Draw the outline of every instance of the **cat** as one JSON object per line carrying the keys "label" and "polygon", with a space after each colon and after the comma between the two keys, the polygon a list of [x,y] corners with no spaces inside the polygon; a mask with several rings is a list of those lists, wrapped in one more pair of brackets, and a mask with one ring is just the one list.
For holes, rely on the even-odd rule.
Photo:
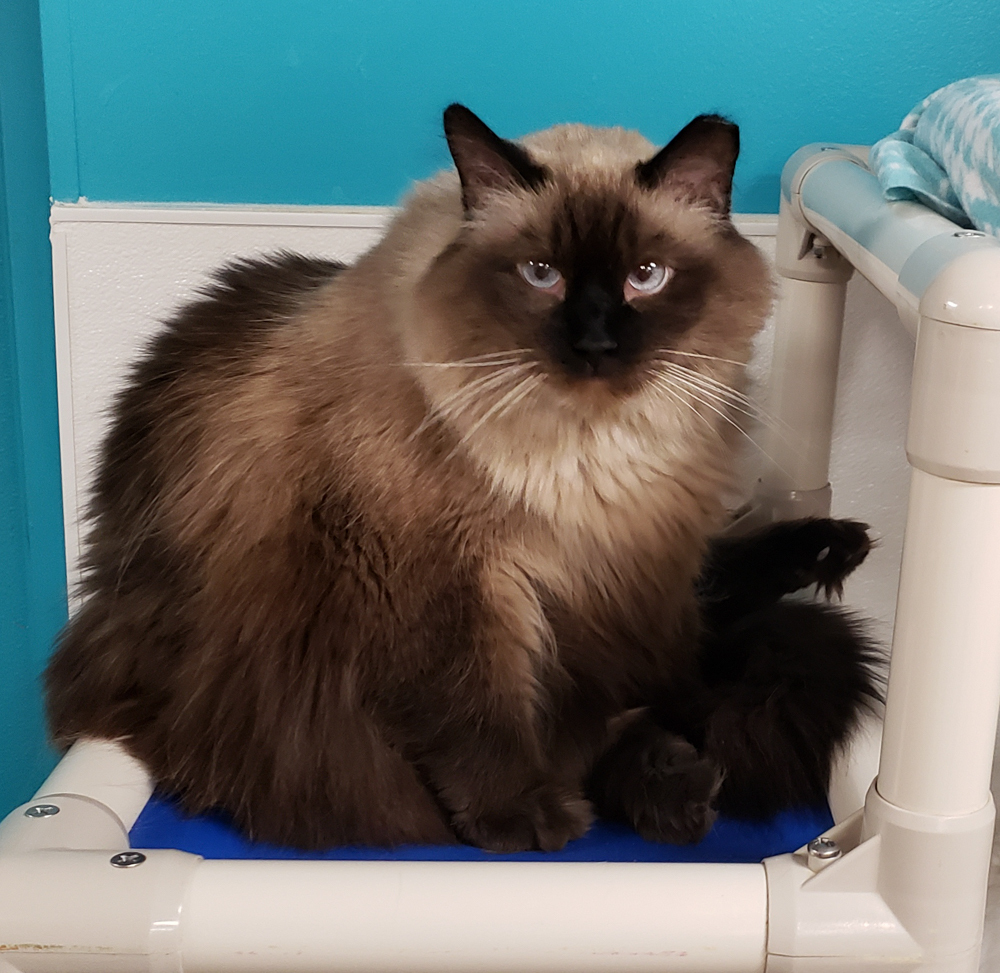
{"label": "cat", "polygon": [[[698,116],[659,151],[638,133],[565,124],[515,142],[501,139],[467,108],[452,104],[443,117],[455,169],[418,185],[380,243],[353,266],[288,254],[233,262],[155,338],[117,399],[95,479],[81,608],[63,633],[46,675],[51,733],[63,745],[81,736],[118,739],[189,812],[221,808],[249,838],[309,849],[346,844],[469,843],[492,851],[555,850],[585,832],[594,817],[585,782],[624,713],[649,704],[654,738],[674,686],[703,684],[702,617],[696,587],[710,537],[723,523],[737,427],[732,418],[752,342],[772,306],[772,284],[765,258],[731,225],[730,200],[739,129],[718,115]],[[656,832],[660,840],[695,841],[710,824],[725,762],[682,751],[689,799]]]}

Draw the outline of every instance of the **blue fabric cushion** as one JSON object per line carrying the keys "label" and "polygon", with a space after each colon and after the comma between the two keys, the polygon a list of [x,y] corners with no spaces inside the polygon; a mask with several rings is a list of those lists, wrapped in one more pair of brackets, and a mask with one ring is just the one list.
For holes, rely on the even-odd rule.
{"label": "blue fabric cushion", "polygon": [[335,848],[324,852],[306,852],[247,840],[219,814],[185,816],[172,800],[154,794],[140,815],[130,833],[132,848],[156,849],[171,848],[198,854],[208,859],[257,859],[533,861],[662,862],[759,862],[762,858],[794,850],[833,825],[828,807],[789,810],[766,822],[749,822],[720,817],[711,832],[698,845],[680,846],[647,842],[625,826],[598,821],[585,836],[568,844],[562,851],[553,853],[531,852],[496,855],[463,845],[447,846],[404,845],[390,850],[356,846]]}

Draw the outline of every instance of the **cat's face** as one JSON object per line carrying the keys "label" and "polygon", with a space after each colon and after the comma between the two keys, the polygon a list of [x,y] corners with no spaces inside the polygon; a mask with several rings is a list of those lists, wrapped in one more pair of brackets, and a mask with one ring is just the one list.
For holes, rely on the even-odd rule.
{"label": "cat's face", "polygon": [[[513,374],[507,383],[497,378],[493,391],[522,389],[524,398],[544,387],[571,402],[608,403],[666,383],[683,393],[684,382],[713,371],[713,361],[724,374],[748,357],[750,339],[762,322],[770,302],[770,282],[762,257],[729,223],[729,197],[738,144],[736,127],[713,116],[698,118],[659,153],[636,133],[564,126],[527,138],[522,146],[499,139],[467,110],[455,105],[446,114],[446,130],[461,179],[465,220],[457,240],[434,262],[421,287],[421,297],[435,308],[431,319],[444,322],[447,358]],[[491,392],[484,375],[479,377],[485,395]],[[692,371],[688,379],[677,368]]]}

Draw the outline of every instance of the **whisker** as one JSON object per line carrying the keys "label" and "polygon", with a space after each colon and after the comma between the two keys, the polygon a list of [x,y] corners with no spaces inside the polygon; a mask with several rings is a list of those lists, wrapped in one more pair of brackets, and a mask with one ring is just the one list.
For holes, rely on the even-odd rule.
{"label": "whisker", "polygon": [[764,410],[753,400],[722,384],[706,381],[706,377],[679,366],[679,368],[666,371],[681,382],[697,389],[709,398],[773,429],[783,441],[788,442],[787,437],[782,433],[791,431],[788,425],[772,416]]}
{"label": "whisker", "polygon": [[520,355],[530,354],[532,350],[525,348],[518,348],[479,354],[460,359],[454,359],[455,363],[468,363],[484,361],[488,361],[492,359]]}
{"label": "whisker", "polygon": [[[657,354],[677,355],[694,358],[736,365],[741,367],[745,367],[747,363],[732,359],[700,353],[686,351],[682,351],[675,349],[663,348],[656,351]],[[671,360],[668,358],[663,360]]]}
{"label": "whisker", "polygon": [[665,373],[685,384],[697,389],[714,401],[731,408],[753,419],[759,418],[758,413],[745,407],[743,402],[709,385],[703,384],[696,380],[693,373],[686,369],[681,369],[680,372],[665,369]]}
{"label": "whisker", "polygon": [[360,363],[346,362],[334,359],[332,363],[341,371],[361,371],[380,370],[388,368],[491,368],[514,364],[526,364],[524,356],[530,354],[530,349],[514,349],[506,352],[491,353],[487,356],[474,356],[473,358],[439,362],[416,360],[411,359],[392,362]]}
{"label": "whisker", "polygon": [[534,391],[545,382],[545,374],[535,374],[523,382],[522,385],[526,385],[524,392],[516,397],[508,403],[504,410],[501,411],[500,415],[510,412],[513,407]]}
{"label": "whisker", "polygon": [[516,405],[517,405],[537,389],[544,381],[544,376],[534,375],[527,378],[520,383],[517,394],[510,398],[494,417],[495,422],[512,411]]}
{"label": "whisker", "polygon": [[658,362],[660,368],[686,375],[705,383],[726,394],[739,399],[747,404],[757,405],[754,401],[734,387],[710,375],[701,372],[691,366],[663,359]]}
{"label": "whisker", "polygon": [[[525,386],[528,386],[528,390],[536,386],[540,380],[539,375],[528,375],[489,408],[463,435],[461,441],[463,443],[467,442],[489,419],[509,406],[512,407],[525,393]],[[514,396],[520,391],[521,395]]]}
{"label": "whisker", "polygon": [[429,408],[427,415],[408,438],[407,442],[413,441],[417,436],[436,421],[452,418],[459,413],[481,393],[523,374],[524,370],[531,367],[528,363],[501,367],[496,371],[476,378],[462,385],[451,394]]}
{"label": "whisker", "polygon": [[[481,394],[502,385],[508,380],[520,378],[530,367],[527,363],[508,366],[488,376],[483,376],[466,383],[456,394],[449,397],[441,404],[444,409],[451,407],[450,414],[456,415]],[[460,406],[456,412],[453,406]]]}
{"label": "whisker", "polygon": [[465,406],[466,400],[472,401],[481,393],[503,384],[512,378],[519,376],[524,370],[524,366],[509,366],[502,369],[474,379],[461,385],[452,393],[434,407],[442,413],[454,413],[454,408],[458,406],[460,412]]}
{"label": "whisker", "polygon": [[709,427],[722,437],[720,432],[703,416],[697,410],[688,399],[687,399],[664,380],[654,380],[654,385],[659,391],[668,395],[672,400],[681,404],[699,418],[708,423]]}
{"label": "whisker", "polygon": [[[749,435],[734,419],[712,403],[709,399],[703,397],[704,391],[692,385],[682,385],[680,391],[686,391],[694,401],[706,406],[739,431],[757,445],[755,441]],[[666,375],[663,380],[668,380]],[[676,379],[677,375],[672,377]]]}
{"label": "whisker", "polygon": [[401,363],[407,366],[416,367],[447,368],[491,368],[511,364],[521,364],[524,360],[517,358],[508,358],[499,360],[484,362],[457,361],[453,362],[437,362],[409,361]]}
{"label": "whisker", "polygon": [[660,364],[666,368],[689,376],[710,385],[718,390],[741,400],[749,404],[756,404],[756,402],[736,388],[710,375],[703,373],[692,367],[679,363],[665,361]]}
{"label": "whisker", "polygon": [[714,391],[743,413],[764,423],[777,432],[783,440],[788,441],[782,432],[792,432],[791,427],[785,422],[767,411],[762,405],[752,398],[715,378],[674,362],[662,362],[666,370],[697,383],[704,389]]}
{"label": "whisker", "polygon": [[[781,467],[773,457],[738,423],[706,399],[699,396],[694,388],[689,387],[685,390],[690,397],[716,414],[734,428],[782,473],[789,475],[788,471]],[[660,387],[664,389],[663,383],[670,383],[667,375],[661,375],[657,382]],[[703,419],[711,425],[709,418],[702,416]],[[695,410],[697,414],[702,415]]]}

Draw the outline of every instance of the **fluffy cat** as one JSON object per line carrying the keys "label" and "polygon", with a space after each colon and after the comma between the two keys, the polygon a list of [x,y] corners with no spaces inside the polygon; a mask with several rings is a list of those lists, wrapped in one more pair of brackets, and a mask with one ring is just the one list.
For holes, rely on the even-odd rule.
{"label": "fluffy cat", "polygon": [[[773,292],[765,260],[728,220],[739,130],[719,116],[697,117],[660,152],[636,133],[566,124],[513,143],[501,139],[465,108],[454,104],[445,113],[445,131],[456,168],[417,187],[381,242],[352,267],[289,255],[233,263],[155,339],[118,399],[93,490],[84,605],[65,631],[47,674],[51,727],[59,742],[83,735],[119,739],[190,812],[220,807],[252,838],[309,848],[348,843],[466,842],[497,851],[558,848],[587,829],[593,815],[583,787],[619,713],[651,703],[660,722],[677,686],[704,686],[697,590],[708,538],[721,524],[735,428],[728,412]],[[680,808],[655,836],[692,841],[708,826],[725,761],[695,756]]]}

